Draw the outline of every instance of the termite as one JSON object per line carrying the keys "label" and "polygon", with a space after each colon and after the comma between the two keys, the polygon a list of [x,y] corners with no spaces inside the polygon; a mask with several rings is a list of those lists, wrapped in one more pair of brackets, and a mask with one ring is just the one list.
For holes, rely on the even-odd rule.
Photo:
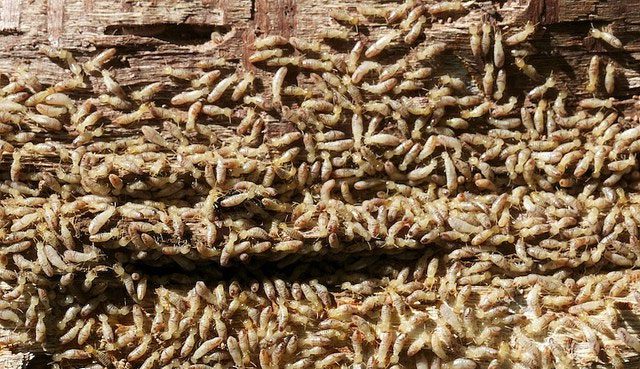
{"label": "termite", "polygon": [[244,73],[243,79],[240,81],[234,90],[231,97],[233,101],[238,101],[243,98],[247,90],[252,86],[255,79],[255,74],[251,71],[249,71]]}
{"label": "termite", "polygon": [[351,15],[350,12],[345,11],[343,10],[335,9],[331,11],[330,12],[329,16],[339,22],[345,23],[354,26],[358,26],[361,22],[361,21],[360,17]]}
{"label": "termite", "polygon": [[554,87],[556,83],[555,78],[553,74],[551,74],[547,79],[544,84],[538,86],[533,89],[528,93],[528,97],[533,100],[538,100],[542,98],[547,91],[549,89]]}
{"label": "termite", "polygon": [[[115,118],[112,122],[117,125],[125,126],[139,121],[149,116],[150,108],[149,104],[142,104],[137,111],[130,113],[121,115]],[[98,111],[93,114],[89,115],[83,122],[81,126],[85,128],[96,123],[102,116],[101,112]],[[78,129],[80,130],[80,125]]]}
{"label": "termite", "polygon": [[219,337],[216,337],[203,342],[202,342],[198,348],[195,351],[191,357],[191,361],[195,363],[196,362],[205,355],[219,346],[223,343],[223,339]]}
{"label": "termite", "polygon": [[248,61],[253,64],[265,61],[272,58],[278,58],[283,56],[283,50],[281,49],[268,49],[270,50],[266,50],[258,51],[254,53],[249,57]]}
{"label": "termite", "polygon": [[299,67],[319,72],[330,72],[333,68],[333,63],[330,61],[323,61],[316,59],[307,58],[302,60]]}
{"label": "termite", "polygon": [[513,46],[523,42],[531,35],[535,32],[535,28],[536,28],[535,24],[528,21],[525,25],[523,30],[516,33],[509,37],[505,40],[505,44],[509,46]]}
{"label": "termite", "polygon": [[616,70],[615,66],[613,62],[609,62],[606,67],[605,70],[606,71],[605,78],[605,88],[608,94],[613,94],[615,90],[615,78]]}
{"label": "termite", "polygon": [[538,73],[534,67],[526,63],[523,58],[519,57],[515,57],[515,63],[518,68],[526,75],[531,79],[535,81],[537,81],[541,79],[540,75]]}
{"label": "termite", "polygon": [[391,91],[395,87],[398,82],[398,80],[394,78],[391,78],[374,85],[371,85],[365,82],[362,86],[362,89],[372,94],[381,95]]}
{"label": "termite", "polygon": [[374,71],[378,71],[382,68],[379,63],[371,61],[364,61],[356,68],[351,77],[351,82],[356,84],[360,82],[369,72]]}
{"label": "termite", "polygon": [[258,50],[263,49],[273,48],[273,47],[286,45],[289,41],[285,37],[278,35],[268,35],[270,36],[265,36],[255,40],[253,47]]}
{"label": "termite", "polygon": [[500,69],[495,80],[496,87],[496,91],[494,92],[493,96],[495,100],[501,100],[504,95],[504,93],[506,89],[507,81],[507,77],[506,72],[504,69]]}
{"label": "termite", "polygon": [[592,98],[588,98],[580,101],[579,104],[580,107],[588,109],[603,108],[612,108],[613,104],[613,98],[605,99]]}
{"label": "termite", "polygon": [[43,115],[28,113],[28,118],[33,122],[39,126],[49,131],[60,131],[62,128],[62,123],[58,119],[50,117]]}
{"label": "termite", "polygon": [[63,115],[67,113],[67,108],[63,106],[54,106],[43,104],[37,104],[36,106],[36,110],[41,114],[45,115],[52,118],[58,118]]}
{"label": "termite", "polygon": [[419,50],[416,54],[416,58],[419,60],[428,60],[432,59],[441,54],[446,50],[446,44],[441,42],[437,42],[429,45],[423,49]]}
{"label": "termite", "polygon": [[481,27],[482,33],[481,42],[482,52],[485,57],[489,52],[491,45],[491,23],[484,21]]}
{"label": "termite", "polygon": [[93,58],[83,64],[84,70],[88,73],[99,71],[102,67],[114,57],[116,53],[116,48],[110,48],[101,52]]}
{"label": "termite", "polygon": [[276,72],[273,78],[272,83],[271,90],[273,98],[272,99],[273,104],[278,107],[282,105],[282,99],[281,97],[282,87],[288,70],[287,67],[280,67]]}
{"label": "termite", "polygon": [[426,16],[421,16],[413,25],[409,31],[404,37],[404,42],[409,45],[413,45],[421,34],[427,21]]}
{"label": "termite", "polygon": [[201,76],[191,81],[191,86],[196,89],[199,88],[212,86],[215,81],[220,77],[221,73],[219,70],[214,70],[205,73]]}
{"label": "termite", "polygon": [[480,28],[477,24],[473,23],[469,26],[470,40],[470,44],[473,56],[478,57],[483,53],[482,42],[480,34]]}
{"label": "termite", "polygon": [[505,56],[503,47],[502,42],[502,33],[500,29],[496,27],[494,37],[494,63],[496,67],[501,68],[504,64],[504,60]]}
{"label": "termite", "polygon": [[608,28],[601,30],[595,28],[591,28],[590,35],[594,38],[602,40],[611,46],[619,49],[623,47],[622,42],[610,32]]}
{"label": "termite", "polygon": [[428,78],[432,73],[432,68],[427,67],[423,67],[416,70],[409,71],[404,73],[403,77],[410,80],[418,80]]}
{"label": "termite", "polygon": [[101,103],[109,105],[115,109],[120,110],[126,110],[131,108],[132,104],[129,102],[119,97],[115,96],[111,96],[106,94],[103,94],[98,97],[98,99]]}
{"label": "termite", "polygon": [[332,29],[324,29],[319,32],[319,36],[324,39],[329,39],[348,40],[350,32],[348,30]]}
{"label": "termite", "polygon": [[208,88],[198,89],[199,90],[187,91],[183,92],[176,95],[171,98],[171,105],[180,105],[191,104],[209,93]]}
{"label": "termite", "polygon": [[365,50],[365,56],[368,58],[372,58],[380,54],[395,38],[399,36],[400,32],[397,30],[391,30],[386,34],[381,37]]}
{"label": "termite", "polygon": [[354,73],[355,70],[361,56],[365,49],[365,42],[362,40],[358,40],[354,46],[349,53],[347,59],[347,69],[349,73]]}
{"label": "termite", "polygon": [[99,232],[100,230],[116,212],[116,206],[110,206],[105,210],[101,213],[96,216],[89,224],[88,229],[89,234],[93,235]]}
{"label": "termite", "polygon": [[303,51],[308,51],[318,53],[322,50],[322,46],[319,42],[315,41],[309,41],[299,38],[294,37],[290,37],[289,40],[290,45],[294,47],[296,50]]}
{"label": "termite", "polygon": [[224,93],[228,90],[230,86],[238,80],[238,77],[236,73],[233,74],[225,78],[218,83],[212,90],[207,97],[207,101],[211,103],[215,102],[221,98]]}
{"label": "termite", "polygon": [[599,73],[600,60],[598,55],[594,55],[591,59],[588,69],[588,77],[589,81],[586,87],[586,91],[593,93],[596,91],[599,83],[599,79],[600,71]]}
{"label": "termite", "polygon": [[162,71],[164,74],[173,78],[188,81],[193,80],[197,74],[193,71],[188,69],[184,69],[174,68],[170,66],[166,66]]}
{"label": "termite", "polygon": [[491,95],[493,91],[494,77],[493,73],[494,73],[494,65],[489,63],[485,65],[485,74],[482,81],[483,87],[484,92],[486,96],[491,96]]}
{"label": "termite", "polygon": [[446,1],[435,4],[428,6],[428,12],[432,15],[437,16],[443,14],[450,13],[454,13],[466,11],[464,4],[460,1]]}
{"label": "termite", "polygon": [[110,72],[106,70],[102,70],[101,72],[103,79],[105,85],[108,91],[119,97],[123,99],[126,98],[126,94],[122,88],[112,77]]}
{"label": "termite", "polygon": [[131,93],[131,99],[142,102],[146,102],[151,100],[155,94],[159,93],[164,87],[164,82],[155,82],[145,86],[139,90],[135,91]]}

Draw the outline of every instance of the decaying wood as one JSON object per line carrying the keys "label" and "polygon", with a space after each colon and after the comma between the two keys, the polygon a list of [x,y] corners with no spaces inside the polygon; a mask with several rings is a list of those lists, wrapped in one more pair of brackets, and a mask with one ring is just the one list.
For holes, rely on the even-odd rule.
{"label": "decaying wood", "polygon": [[[3,0],[0,9],[0,73],[13,74],[21,68],[26,68],[44,82],[52,82],[69,75],[68,70],[45,57],[39,50],[40,45],[49,44],[73,51],[81,63],[105,48],[115,46],[118,50],[116,77],[128,92],[162,78],[164,66],[192,68],[195,61],[221,56],[237,63],[228,67],[253,69],[246,59],[254,51],[251,45],[256,36],[267,34],[317,38],[317,30],[332,26],[328,10],[335,8],[353,8],[360,6],[383,7],[383,3],[371,0],[364,1],[256,0],[146,1],[67,0]],[[468,25],[489,14],[496,16],[502,26],[520,25],[528,21],[541,24],[542,30],[533,41],[535,52],[529,59],[546,76],[552,69],[563,87],[576,94],[571,97],[574,101],[585,97],[586,71],[591,56],[597,54],[614,61],[620,70],[615,97],[623,102],[618,108],[630,115],[636,114],[632,97],[640,94],[640,1],[607,1],[534,0],[527,2],[492,3],[480,1],[476,4],[478,10],[449,22],[434,25],[428,32],[429,39],[446,42],[457,57],[445,62],[443,69],[452,75],[481,84],[483,64],[473,58],[469,50]],[[614,50],[594,41],[588,34],[590,27],[611,25],[615,33],[625,45],[623,50]],[[19,368],[29,359],[19,355],[0,353],[0,367]],[[276,136],[290,128],[274,118],[267,130],[269,136]],[[91,77],[93,91],[86,91],[87,96],[104,93],[104,85],[95,77]],[[522,88],[533,87],[533,82],[522,77],[512,82]],[[42,159],[31,163],[32,169],[46,168],[51,164]],[[366,25],[373,39],[378,33],[381,24]],[[114,135],[127,136],[136,133],[124,129],[114,131]],[[234,134],[228,127],[219,126],[220,134]],[[167,94],[178,90],[180,86],[173,84]],[[633,359],[627,363],[629,369],[637,366]],[[220,34],[215,40],[210,39],[213,32]]]}

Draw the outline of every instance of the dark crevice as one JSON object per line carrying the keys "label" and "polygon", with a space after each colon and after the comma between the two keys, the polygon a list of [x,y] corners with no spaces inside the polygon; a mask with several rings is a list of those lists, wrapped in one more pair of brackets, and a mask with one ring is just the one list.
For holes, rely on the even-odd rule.
{"label": "dark crevice", "polygon": [[24,33],[23,31],[16,29],[4,29],[0,30],[0,35],[4,35],[2,36],[9,35],[23,35]]}
{"label": "dark crevice", "polygon": [[248,19],[253,20],[255,19],[256,5],[256,0],[251,0],[250,17],[250,18]]}
{"label": "dark crevice", "polygon": [[135,25],[120,24],[107,26],[104,33],[107,35],[131,35],[154,38],[162,41],[180,45],[196,45],[205,43],[211,40],[211,35],[213,32],[226,33],[231,29],[226,26],[221,26],[197,24],[158,23],[157,23],[153,24]]}

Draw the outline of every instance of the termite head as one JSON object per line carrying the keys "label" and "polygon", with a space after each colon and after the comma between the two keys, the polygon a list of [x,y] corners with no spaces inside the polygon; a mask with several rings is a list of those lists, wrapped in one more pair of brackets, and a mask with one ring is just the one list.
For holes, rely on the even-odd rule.
{"label": "termite head", "polygon": [[515,57],[515,63],[518,68],[521,68],[525,66],[525,62],[523,58],[519,57]]}
{"label": "termite head", "polygon": [[528,20],[524,27],[524,29],[527,33],[531,33],[535,32],[536,26],[538,24],[535,24],[529,21]]}
{"label": "termite head", "polygon": [[550,75],[547,79],[545,83],[545,85],[547,88],[551,88],[555,86],[556,84],[556,80],[554,75],[552,71]]}

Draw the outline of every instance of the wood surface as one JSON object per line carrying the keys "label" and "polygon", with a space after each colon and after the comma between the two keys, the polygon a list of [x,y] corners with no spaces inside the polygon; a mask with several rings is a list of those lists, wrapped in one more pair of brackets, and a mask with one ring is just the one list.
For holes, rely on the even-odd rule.
{"label": "wood surface", "polygon": [[[44,82],[52,82],[69,75],[69,71],[53,62],[39,51],[39,45],[48,44],[70,50],[81,63],[104,48],[117,47],[119,61],[113,71],[118,81],[129,91],[162,78],[162,70],[166,65],[192,69],[195,61],[220,56],[237,62],[231,68],[253,68],[246,60],[253,51],[250,45],[257,35],[274,34],[312,39],[317,37],[317,30],[332,25],[329,9],[362,6],[381,7],[392,3],[385,0],[142,0],[0,0],[0,74],[11,75],[24,66]],[[451,22],[436,25],[427,31],[433,39],[444,41],[464,60],[446,65],[453,73],[479,81],[482,77],[482,64],[471,56],[469,48],[468,25],[489,14],[500,20],[501,26],[520,25],[529,20],[543,26],[532,42],[536,51],[529,59],[541,73],[547,74],[552,70],[569,91],[584,91],[587,66],[592,55],[598,54],[616,63],[620,71],[614,96],[623,103],[617,107],[628,115],[635,115],[633,97],[640,94],[640,0],[532,0],[499,2],[479,1],[474,5],[477,10]],[[624,44],[624,50],[608,49],[587,35],[590,27],[609,25]],[[0,368],[28,368],[31,355],[13,352],[0,352]],[[88,94],[102,93],[103,83],[94,83]],[[380,25],[368,24],[369,32],[374,36]],[[533,87],[533,82],[523,79],[513,83]],[[638,368],[640,364],[632,359],[627,364],[628,368]],[[46,169],[46,160],[33,164]],[[218,32],[221,37],[211,40],[211,32]],[[5,159],[1,164],[4,171],[8,163]],[[274,118],[276,134],[280,126]],[[577,94],[573,99],[585,97]],[[119,134],[128,135],[125,129]]]}

